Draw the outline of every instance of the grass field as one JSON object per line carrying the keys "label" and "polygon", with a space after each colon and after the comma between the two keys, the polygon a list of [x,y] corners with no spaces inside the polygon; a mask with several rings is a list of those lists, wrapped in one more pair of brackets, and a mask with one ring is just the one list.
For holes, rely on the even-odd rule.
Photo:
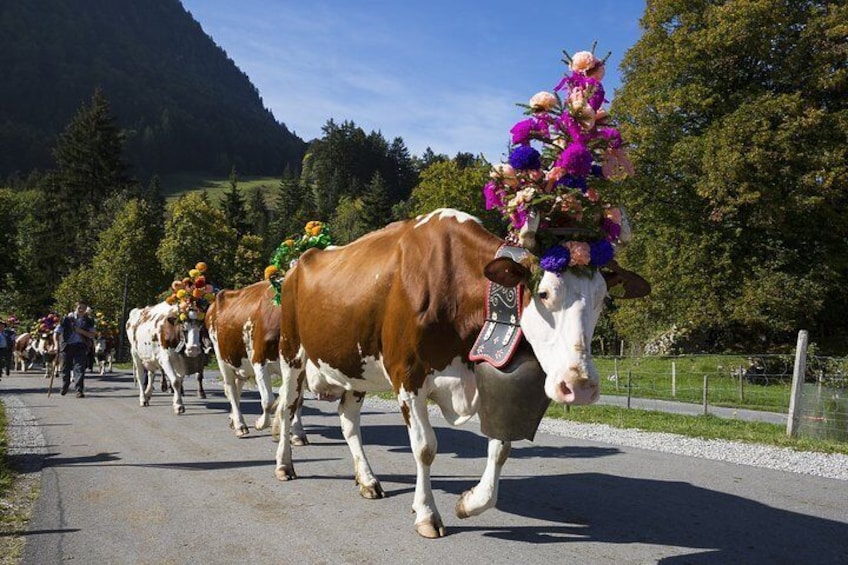
{"label": "grass field", "polygon": [[[166,175],[160,178],[163,193],[168,202],[175,200],[180,196],[186,193],[199,190],[206,190],[209,195],[211,202],[216,203],[220,200],[223,193],[229,188],[230,182],[229,177],[217,178],[201,173],[181,173],[170,175]],[[262,187],[265,191],[267,204],[272,205],[280,179],[273,177],[244,177],[238,179],[237,186],[243,194],[256,187]]]}
{"label": "grass field", "polygon": [[632,397],[682,401],[701,404],[703,400],[704,376],[708,381],[708,403],[712,405],[770,411],[786,412],[788,408],[791,382],[792,359],[788,356],[770,356],[768,365],[773,372],[765,375],[768,383],[763,385],[751,384],[740,376],[749,365],[748,357],[729,355],[690,355],[672,357],[648,356],[629,358],[595,357],[595,363],[601,376],[603,394],[627,396],[629,379]]}

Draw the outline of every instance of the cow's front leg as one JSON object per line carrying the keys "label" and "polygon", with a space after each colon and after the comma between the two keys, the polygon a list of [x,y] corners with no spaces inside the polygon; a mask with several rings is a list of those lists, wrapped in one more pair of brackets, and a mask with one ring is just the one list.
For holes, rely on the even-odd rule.
{"label": "cow's front leg", "polygon": [[275,418],[280,428],[278,446],[277,445],[275,476],[282,481],[288,481],[296,478],[292,457],[292,445],[290,436],[292,415],[300,401],[301,388],[299,383],[298,370],[286,366],[285,362],[281,361],[282,383],[279,390],[277,408]]}
{"label": "cow's front leg", "polygon": [[413,510],[416,515],[415,528],[419,535],[426,538],[435,538],[444,536],[446,532],[440,515],[436,507],[432,491],[430,476],[430,468],[437,452],[437,440],[429,418],[426,399],[426,395],[412,394],[402,390],[399,396],[402,411],[405,417],[412,450],[416,464],[416,484],[413,505]]}
{"label": "cow's front leg", "polygon": [[502,468],[509,456],[511,449],[511,442],[494,439],[489,439],[487,463],[485,470],[478,484],[462,494],[455,508],[456,515],[462,519],[480,514],[486,510],[495,506],[497,502],[500,475]]}
{"label": "cow's front leg", "polygon": [[205,390],[203,386],[203,379],[204,377],[202,369],[197,375],[197,381],[198,387],[197,396],[202,399],[206,399],[207,397]]}
{"label": "cow's front leg", "polygon": [[369,499],[385,498],[385,493],[379,481],[374,475],[363,449],[360,426],[361,414],[361,409],[365,393],[346,391],[341,397],[338,410],[343,434],[352,455],[354,468],[354,478],[359,487],[360,496]]}

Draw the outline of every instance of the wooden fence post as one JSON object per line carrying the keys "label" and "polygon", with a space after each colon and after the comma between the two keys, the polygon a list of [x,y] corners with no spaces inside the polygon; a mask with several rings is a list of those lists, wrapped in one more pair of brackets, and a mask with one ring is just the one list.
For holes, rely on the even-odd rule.
{"label": "wooden fence post", "polygon": [[709,376],[705,374],[703,382],[703,411],[704,415],[708,415],[708,392],[709,388],[708,383]]}
{"label": "wooden fence post", "polygon": [[798,334],[795,361],[787,422],[787,437],[794,437],[797,433],[797,428],[800,417],[800,400],[806,369],[806,354],[808,339],[808,332],[805,330],[800,330]]}
{"label": "wooden fence post", "polygon": [[628,369],[627,382],[627,408],[630,409],[631,407],[632,385],[631,387],[631,369]]}
{"label": "wooden fence post", "polygon": [[740,364],[739,369],[739,381],[738,385],[739,399],[740,403],[744,402],[744,369]]}

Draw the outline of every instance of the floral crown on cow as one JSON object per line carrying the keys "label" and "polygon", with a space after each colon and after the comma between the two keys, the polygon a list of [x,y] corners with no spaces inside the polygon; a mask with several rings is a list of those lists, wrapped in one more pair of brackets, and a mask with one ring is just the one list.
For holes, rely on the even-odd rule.
{"label": "floral crown on cow", "polygon": [[194,269],[189,270],[189,277],[173,281],[171,285],[170,294],[164,301],[171,305],[177,305],[179,309],[179,318],[181,322],[190,318],[203,320],[207,309],[215,297],[217,290],[206,279],[207,266],[205,262],[198,262]]}
{"label": "floral crown on cow", "polygon": [[604,267],[614,258],[614,244],[626,242],[630,235],[628,223],[621,210],[605,200],[599,190],[607,182],[620,180],[635,173],[626,154],[621,136],[604,109],[605,93],[602,83],[607,56],[602,59],[596,57],[593,51],[582,51],[571,56],[562,51],[569,70],[552,92],[543,91],[532,96],[527,104],[520,104],[528,117],[515,124],[511,130],[511,146],[508,162],[492,165],[489,181],[483,189],[487,209],[498,209],[510,223],[509,241],[529,247],[535,246],[537,236],[542,250],[540,265],[543,270],[560,273],[569,268],[583,269]]}
{"label": "floral crown on cow", "polygon": [[264,274],[264,278],[269,281],[275,292],[273,300],[275,304],[280,305],[282,281],[287,271],[294,266],[301,255],[310,248],[324,249],[333,244],[329,226],[320,221],[310,221],[305,226],[303,235],[294,235],[282,242],[275,251],[271,260],[271,264],[266,267]]}
{"label": "floral crown on cow", "polygon": [[52,333],[61,322],[61,315],[52,312],[38,319],[33,327],[33,333],[41,334],[44,333]]}

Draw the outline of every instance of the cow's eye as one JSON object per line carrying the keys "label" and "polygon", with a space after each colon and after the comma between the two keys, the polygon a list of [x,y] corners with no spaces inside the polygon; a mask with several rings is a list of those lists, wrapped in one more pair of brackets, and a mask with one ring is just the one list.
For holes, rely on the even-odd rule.
{"label": "cow's eye", "polygon": [[546,291],[539,291],[538,294],[539,299],[542,300],[546,300],[548,297],[548,292]]}

